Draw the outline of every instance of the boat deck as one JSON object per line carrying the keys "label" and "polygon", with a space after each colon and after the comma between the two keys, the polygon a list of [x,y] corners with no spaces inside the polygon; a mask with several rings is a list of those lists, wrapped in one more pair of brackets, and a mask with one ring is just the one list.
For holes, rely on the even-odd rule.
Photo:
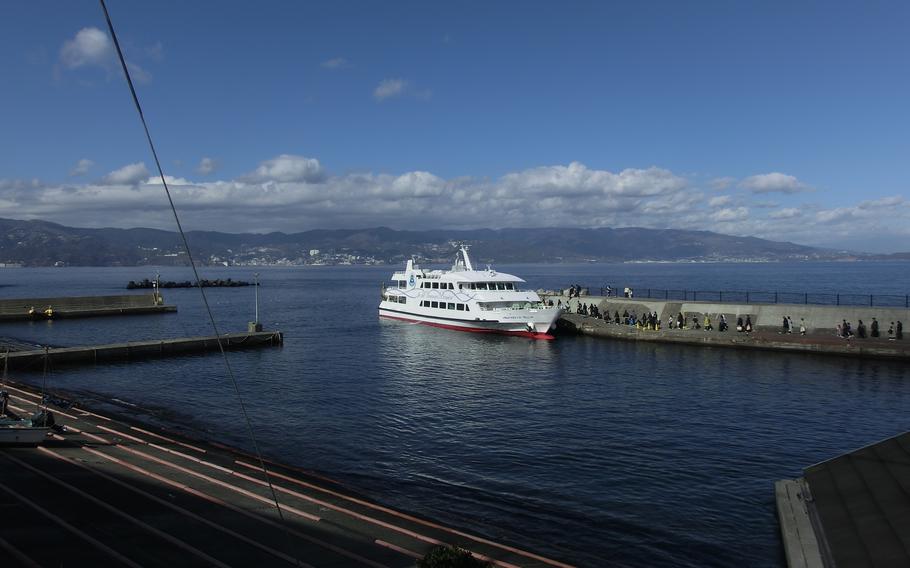
{"label": "boat deck", "polygon": [[[273,502],[269,486],[255,459],[229,447],[191,440],[169,432],[77,408],[58,410],[50,407],[58,422],[67,428],[37,448],[11,448],[0,451],[0,503],[5,521],[0,524],[0,550],[6,565],[41,566],[245,566],[266,562],[270,565],[410,567],[436,544],[456,544],[499,566],[563,566],[567,564],[380,505],[322,476],[269,462],[269,478],[280,501],[282,520]],[[12,410],[26,414],[34,409],[39,396],[22,385],[9,387]]]}

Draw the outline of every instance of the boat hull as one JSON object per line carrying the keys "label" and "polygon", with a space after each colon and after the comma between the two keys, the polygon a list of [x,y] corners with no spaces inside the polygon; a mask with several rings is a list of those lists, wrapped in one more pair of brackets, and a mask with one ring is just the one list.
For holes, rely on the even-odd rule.
{"label": "boat hull", "polygon": [[527,337],[535,339],[551,340],[555,337],[548,332],[559,313],[547,321],[534,321],[533,326],[533,331],[525,324],[518,322],[509,322],[486,320],[462,320],[451,318],[437,318],[430,316],[380,308],[378,315],[382,318],[426,325],[439,328],[476,333],[487,333]]}

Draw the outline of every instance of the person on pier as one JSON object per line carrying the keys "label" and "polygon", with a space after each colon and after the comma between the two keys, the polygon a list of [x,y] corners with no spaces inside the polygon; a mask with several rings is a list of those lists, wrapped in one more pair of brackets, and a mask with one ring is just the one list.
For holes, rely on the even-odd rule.
{"label": "person on pier", "polygon": [[896,339],[898,340],[902,340],[903,338],[903,326],[901,321],[897,321],[896,326]]}
{"label": "person on pier", "polygon": [[894,322],[891,322],[891,325],[888,330],[888,339],[891,340],[895,340],[894,333]]}
{"label": "person on pier", "polygon": [[866,327],[861,318],[858,322],[857,329],[856,333],[857,337],[862,339],[866,338]]}
{"label": "person on pier", "polygon": [[787,334],[785,333],[790,333],[790,332],[787,315],[783,317],[782,330],[781,334],[782,333]]}
{"label": "person on pier", "polygon": [[753,331],[753,327],[750,315],[747,315],[744,330],[746,333],[750,333]]}
{"label": "person on pier", "polygon": [[728,325],[724,314],[720,314],[719,320],[719,326],[718,328],[720,332],[724,332],[728,330]]}
{"label": "person on pier", "polygon": [[705,331],[709,331],[713,330],[713,328],[711,320],[708,314],[705,314],[704,319],[704,329]]}
{"label": "person on pier", "polygon": [[680,329],[685,329],[685,320],[682,313],[680,311],[677,316],[677,328]]}
{"label": "person on pier", "polygon": [[880,337],[879,325],[875,317],[873,317],[872,322],[870,327],[871,331],[871,337],[876,338]]}

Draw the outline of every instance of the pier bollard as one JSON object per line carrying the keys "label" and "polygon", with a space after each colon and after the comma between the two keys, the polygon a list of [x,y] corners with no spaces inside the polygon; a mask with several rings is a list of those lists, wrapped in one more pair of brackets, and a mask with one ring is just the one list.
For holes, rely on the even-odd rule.
{"label": "pier bollard", "polygon": [[261,332],[263,331],[263,327],[261,323],[259,322],[248,322],[248,332],[250,333]]}

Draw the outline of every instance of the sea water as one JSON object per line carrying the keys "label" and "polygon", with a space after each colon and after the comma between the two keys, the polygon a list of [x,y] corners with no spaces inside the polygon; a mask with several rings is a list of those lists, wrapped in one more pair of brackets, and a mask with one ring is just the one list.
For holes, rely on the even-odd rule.
{"label": "sea water", "polygon": [[[253,271],[261,272],[261,319],[266,328],[285,332],[284,346],[228,354],[264,452],[277,460],[319,471],[378,501],[563,560],[587,566],[776,566],[784,562],[774,506],[774,480],[799,476],[803,467],[908,429],[910,374],[905,363],[798,354],[633,343],[569,336],[550,341],[457,332],[377,319],[381,285],[396,267],[204,268],[203,277],[251,280]],[[219,355],[198,355],[172,359],[50,370],[48,384],[94,404],[127,405],[132,414],[248,448],[235,396]],[[497,266],[525,278],[531,288],[610,285],[681,289],[907,294],[910,263],[774,263],[770,264],[619,264]],[[0,335],[40,344],[73,345],[212,334],[197,289],[164,290],[165,302],[179,306],[176,314],[4,323]],[[163,280],[189,280],[187,268],[111,268],[13,269],[0,271],[0,297],[123,294],[126,282],[161,274]],[[206,289],[221,332],[245,330],[254,313],[254,288]],[[15,376],[38,383],[42,373]]]}

